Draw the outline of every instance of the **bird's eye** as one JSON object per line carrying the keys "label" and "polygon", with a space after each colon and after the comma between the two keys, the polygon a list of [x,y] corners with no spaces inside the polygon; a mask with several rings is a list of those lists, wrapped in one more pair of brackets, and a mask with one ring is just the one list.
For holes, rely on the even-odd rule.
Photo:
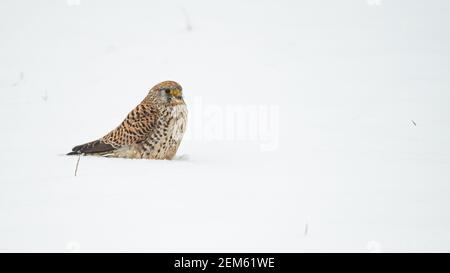
{"label": "bird's eye", "polygon": [[164,91],[167,95],[168,94],[170,93],[170,89],[169,88],[165,88],[164,90],[163,88],[163,93]]}

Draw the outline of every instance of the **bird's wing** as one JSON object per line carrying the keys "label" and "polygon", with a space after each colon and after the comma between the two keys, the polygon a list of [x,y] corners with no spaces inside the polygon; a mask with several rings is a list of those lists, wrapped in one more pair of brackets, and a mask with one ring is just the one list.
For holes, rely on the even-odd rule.
{"label": "bird's wing", "polygon": [[123,122],[115,129],[103,137],[100,141],[106,144],[108,144],[116,148],[127,145],[138,143],[144,141],[148,136],[156,127],[159,116],[159,111],[147,104],[140,104],[130,112]]}
{"label": "bird's wing", "polygon": [[106,153],[120,147],[137,143],[144,141],[156,126],[157,121],[159,117],[159,111],[146,104],[141,104],[132,110],[121,124],[115,129],[100,139],[74,147],[68,155],[85,154],[97,154]]}

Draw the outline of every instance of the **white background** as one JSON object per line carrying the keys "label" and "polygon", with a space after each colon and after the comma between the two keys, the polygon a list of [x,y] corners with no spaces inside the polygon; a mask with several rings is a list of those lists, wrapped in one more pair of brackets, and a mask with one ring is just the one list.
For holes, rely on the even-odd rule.
{"label": "white background", "polygon": [[[0,9],[0,251],[364,251],[450,251],[450,15],[449,1],[352,0],[332,1],[123,1],[75,0],[31,1],[1,0]],[[77,176],[73,176],[77,158],[62,155],[74,146],[100,137],[118,125],[154,84],[169,79],[182,84],[188,106],[196,98],[201,98],[204,105],[277,105],[279,109],[278,145],[274,151],[262,151],[258,141],[208,140],[192,136],[183,141],[175,161],[158,161],[82,157]],[[203,110],[190,107],[189,131],[196,126],[192,116]]]}

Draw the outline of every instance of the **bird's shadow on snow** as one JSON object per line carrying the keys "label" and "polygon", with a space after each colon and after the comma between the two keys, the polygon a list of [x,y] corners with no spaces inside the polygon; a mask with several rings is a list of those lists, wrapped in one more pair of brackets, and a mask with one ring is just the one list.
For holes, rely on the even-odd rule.
{"label": "bird's shadow on snow", "polygon": [[[183,162],[192,161],[190,156],[187,154],[183,154],[181,155],[177,155],[173,158],[170,160],[166,160],[169,161],[179,161]],[[86,156],[84,157],[97,158],[107,159],[124,160],[129,160],[131,159],[123,158],[109,158],[98,156]],[[66,154],[60,153],[62,154],[58,154],[58,156],[63,157],[74,158],[72,157],[78,158],[78,156],[69,156]],[[157,161],[161,161],[161,160],[159,160]],[[135,160],[134,158],[133,160]]]}
{"label": "bird's shadow on snow", "polygon": [[190,161],[191,159],[189,155],[187,154],[184,154],[175,156],[172,160],[175,161]]}

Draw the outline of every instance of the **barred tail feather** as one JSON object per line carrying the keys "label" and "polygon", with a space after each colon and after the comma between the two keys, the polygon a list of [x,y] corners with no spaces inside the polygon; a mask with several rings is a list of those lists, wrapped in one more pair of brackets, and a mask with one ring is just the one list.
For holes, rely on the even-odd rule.
{"label": "barred tail feather", "polygon": [[104,143],[100,140],[96,140],[94,141],[80,145],[74,147],[71,152],[70,151],[67,155],[91,154],[98,154],[108,152],[116,149],[112,145]]}

